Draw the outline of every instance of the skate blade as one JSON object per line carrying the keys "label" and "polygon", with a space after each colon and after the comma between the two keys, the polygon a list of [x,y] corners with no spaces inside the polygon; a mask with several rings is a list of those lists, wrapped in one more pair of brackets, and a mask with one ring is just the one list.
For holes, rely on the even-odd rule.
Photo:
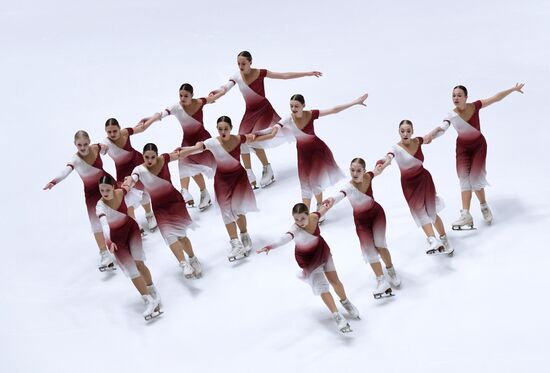
{"label": "skate blade", "polygon": [[194,208],[196,207],[194,201],[186,201],[187,208]]}
{"label": "skate blade", "polygon": [[191,279],[194,278],[194,274],[187,274],[189,275],[185,275],[183,276],[187,279]]}
{"label": "skate blade", "polygon": [[200,279],[202,276],[202,271],[201,273],[195,274],[194,275],[195,279]]}
{"label": "skate blade", "polygon": [[100,272],[106,272],[115,271],[116,269],[116,268],[112,262],[111,264],[107,266],[103,266],[99,267],[98,268]]}
{"label": "skate blade", "polygon": [[163,311],[154,311],[154,312],[150,314],[145,316],[144,319],[147,321],[151,320],[156,318],[164,313]]}
{"label": "skate blade", "polygon": [[210,202],[208,205],[201,207],[199,207],[199,211],[202,212],[209,208],[212,204]]}
{"label": "skate blade", "polygon": [[265,184],[261,184],[261,188],[265,188],[271,185],[275,182],[275,180],[273,177],[270,182],[269,182],[264,185]]}
{"label": "skate blade", "polygon": [[466,231],[475,230],[478,228],[476,228],[472,225],[461,226],[453,225],[452,228],[452,230],[459,231]]}
{"label": "skate blade", "polygon": [[386,298],[394,296],[394,295],[391,288],[382,293],[378,293],[374,294],[373,295],[375,299],[379,299]]}
{"label": "skate blade", "polygon": [[353,332],[353,331],[349,325],[347,325],[347,326],[341,329],[340,330],[341,333],[345,334]]}

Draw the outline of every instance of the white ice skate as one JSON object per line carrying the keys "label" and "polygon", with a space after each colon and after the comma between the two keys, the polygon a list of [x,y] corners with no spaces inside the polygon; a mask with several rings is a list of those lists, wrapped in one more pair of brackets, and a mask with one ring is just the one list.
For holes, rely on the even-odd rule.
{"label": "white ice skate", "polygon": [[145,304],[145,309],[143,313],[143,315],[146,321],[148,321],[159,316],[164,312],[160,311],[160,306],[158,301],[150,295],[142,295],[142,299],[144,300]]}
{"label": "white ice skate", "polygon": [[480,205],[484,221],[488,224],[491,224],[493,219],[492,213],[487,203],[484,203]]}
{"label": "white ice skate", "polygon": [[260,186],[263,188],[267,187],[275,181],[273,171],[270,164],[268,163],[267,165],[263,166],[262,177],[260,182]]}
{"label": "white ice skate", "polygon": [[183,271],[184,277],[188,279],[192,278],[194,273],[194,269],[190,264],[188,261],[184,261],[180,262],[180,267],[181,267]]}
{"label": "white ice skate", "polygon": [[473,219],[469,211],[465,209],[463,209],[459,212],[461,213],[460,218],[453,222],[452,227],[453,230],[470,230],[475,229],[473,223]]}
{"label": "white ice skate", "polygon": [[376,278],[377,282],[376,288],[373,291],[373,295],[375,299],[380,299],[382,298],[394,296],[392,289],[390,285],[384,276],[380,276]]}
{"label": "white ice skate", "polygon": [[195,207],[195,205],[193,197],[186,188],[182,188],[180,191],[187,205],[187,207]]}
{"label": "white ice skate", "polygon": [[207,189],[206,188],[200,192],[200,198],[199,209],[201,212],[205,210],[209,207],[211,206],[211,198]]}
{"label": "white ice skate", "polygon": [[387,279],[391,286],[395,288],[399,287],[401,283],[401,279],[399,275],[396,272],[393,266],[389,268],[387,268]]}
{"label": "white ice skate", "polygon": [[102,272],[109,271],[117,270],[114,264],[113,258],[111,254],[108,250],[102,250],[104,251],[100,251],[100,261],[98,265],[98,269]]}
{"label": "white ice skate", "polygon": [[248,254],[245,249],[243,245],[239,239],[235,238],[230,240],[231,249],[229,254],[228,255],[228,260],[231,262],[241,259],[245,258]]}
{"label": "white ice skate", "polygon": [[360,319],[359,311],[357,309],[348,299],[345,300],[340,300],[340,302],[344,308],[345,308],[351,318]]}
{"label": "white ice skate", "polygon": [[246,256],[249,254],[252,249],[252,244],[251,239],[247,231],[243,233],[241,233],[240,238],[242,244],[245,252],[246,252]]}
{"label": "white ice skate", "polygon": [[453,256],[454,254],[454,247],[453,249],[446,235],[442,235],[441,237],[440,235],[440,240],[444,247],[444,250],[441,252],[444,254],[448,254],[446,255]]}
{"label": "white ice skate", "polygon": [[154,284],[152,284],[147,286],[148,291],[151,296],[152,297],[157,301],[160,306],[161,304],[161,299],[160,294],[156,288]]}
{"label": "white ice skate", "polygon": [[429,236],[427,239],[427,247],[426,254],[430,255],[435,254],[441,254],[445,253],[445,247],[443,243],[438,240],[433,236]]}
{"label": "white ice skate", "polygon": [[258,189],[257,183],[256,182],[256,178],[254,172],[251,170],[253,169],[246,169],[247,175],[252,188],[255,190]]}
{"label": "white ice skate", "polygon": [[189,262],[194,271],[194,274],[195,278],[200,278],[202,275],[202,266],[200,262],[196,256],[192,256],[194,257],[189,258]]}
{"label": "white ice skate", "polygon": [[334,314],[333,312],[333,318],[335,321],[340,332],[345,333],[353,332],[349,324],[345,318],[339,312],[335,312]]}
{"label": "white ice skate", "polygon": [[156,219],[153,213],[151,212],[145,214],[146,220],[147,220],[148,228],[151,232],[155,231],[157,228],[158,227]]}

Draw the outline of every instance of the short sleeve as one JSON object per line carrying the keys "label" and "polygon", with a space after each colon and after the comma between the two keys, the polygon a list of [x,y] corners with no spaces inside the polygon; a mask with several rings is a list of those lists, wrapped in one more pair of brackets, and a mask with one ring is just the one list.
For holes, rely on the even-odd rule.
{"label": "short sleeve", "polygon": [[218,141],[214,138],[209,138],[203,141],[204,150],[205,149],[212,150],[213,148],[213,141]]}
{"label": "short sleeve", "polygon": [[246,143],[247,139],[245,135],[239,135],[240,137],[240,144]]}
{"label": "short sleeve", "polygon": [[296,235],[297,229],[299,229],[294,223],[286,233],[292,237],[292,239],[294,239]]}
{"label": "short sleeve", "polygon": [[263,79],[264,78],[265,78],[267,74],[267,70],[265,69],[260,69],[260,73],[259,77]]}
{"label": "short sleeve", "polygon": [[178,104],[174,104],[166,108],[160,112],[161,118],[159,119],[162,119],[166,117],[166,116],[173,115],[176,109]]}
{"label": "short sleeve", "polygon": [[132,136],[134,133],[134,129],[130,127],[124,129],[128,130],[127,131],[129,136]]}
{"label": "short sleeve", "polygon": [[476,111],[479,111],[482,107],[482,102],[479,100],[478,100],[473,103]]}
{"label": "short sleeve", "polygon": [[419,144],[420,145],[422,145],[424,141],[423,137],[416,137],[417,140],[418,138]]}
{"label": "short sleeve", "polygon": [[353,186],[349,183],[340,189],[340,193],[341,193],[346,197],[348,197],[350,193],[350,190]]}
{"label": "short sleeve", "polygon": [[162,156],[166,165],[167,164],[170,162],[170,155],[166,153],[163,153]]}
{"label": "short sleeve", "polygon": [[99,199],[96,205],[96,214],[98,218],[102,218],[101,217],[106,215],[105,212],[104,203]]}
{"label": "short sleeve", "polygon": [[373,172],[372,171],[368,171],[367,173],[370,177],[372,183],[372,180],[375,176]]}
{"label": "short sleeve", "polygon": [[199,100],[202,104],[203,105],[207,104],[207,99],[203,97],[199,99]]}
{"label": "short sleeve", "polygon": [[314,110],[310,111],[312,112],[312,119],[315,120],[319,118],[319,110]]}

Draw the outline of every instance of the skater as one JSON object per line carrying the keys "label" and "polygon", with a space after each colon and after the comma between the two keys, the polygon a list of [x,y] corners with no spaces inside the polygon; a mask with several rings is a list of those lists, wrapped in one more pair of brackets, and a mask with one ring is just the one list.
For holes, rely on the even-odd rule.
{"label": "skater", "polygon": [[345,317],[338,310],[329,289],[330,284],[340,299],[342,305],[352,318],[359,318],[359,313],[355,306],[348,299],[343,285],[338,277],[329,247],[320,234],[319,219],[327,210],[326,206],[321,206],[320,210],[310,214],[307,206],[301,202],[293,206],[292,213],[295,224],[277,241],[257,251],[258,254],[264,252],[266,253],[293,240],[295,241],[295,257],[298,264],[302,269],[304,276],[312,288],[314,295],[320,295],[323,301],[331,312],[339,330],[343,333],[352,332],[351,328]]}
{"label": "skater", "polygon": [[92,229],[100,254],[100,258],[98,267],[101,272],[115,269],[113,258],[107,249],[101,225],[95,211],[97,202],[101,197],[98,188],[98,182],[101,177],[109,174],[103,168],[103,164],[100,153],[106,151],[106,146],[101,144],[90,144],[90,138],[87,132],[83,130],[78,130],[74,136],[74,143],[78,151],[67,164],[64,170],[44,187],[43,190],[48,190],[52,188],[67,177],[75,169],[82,179],[84,186],[84,195],[89,219]]}
{"label": "skater", "polygon": [[[350,165],[350,172],[351,180],[336,196],[327,198],[323,203],[328,210],[343,199],[347,197],[353,209],[353,214],[356,230],[364,260],[370,264],[376,276],[377,284],[373,292],[375,299],[393,295],[392,288],[400,287],[401,281],[394,268],[390,253],[387,247],[385,234],[386,228],[386,218],[383,208],[373,199],[372,184],[373,178],[380,173],[377,170],[366,172],[366,164],[362,158],[354,158]],[[387,275],[387,280],[380,263],[381,257],[386,267]]]}
{"label": "skater", "polygon": [[[413,123],[408,120],[402,120],[399,125],[400,142],[393,146],[393,150],[388,153],[385,159],[377,162],[376,171],[381,173],[391,162],[394,157],[400,169],[401,175],[401,183],[404,195],[417,226],[421,226],[427,237],[428,246],[426,254],[445,254],[452,255],[454,251],[449,242],[441,219],[437,213],[443,209],[444,203],[437,195],[431,174],[423,166],[424,156],[421,148],[422,144],[429,144],[432,140],[430,135],[413,138]],[[435,236],[434,225],[440,236],[438,241]]]}
{"label": "skater", "polygon": [[520,83],[487,99],[479,100],[467,104],[468,92],[465,86],[459,85],[453,88],[452,98],[455,108],[448,115],[441,126],[435,128],[429,135],[434,138],[442,135],[452,123],[458,135],[456,142],[456,167],[461,189],[462,208],[460,212],[460,216],[452,225],[453,230],[474,229],[473,219],[470,213],[470,207],[473,190],[479,201],[483,218],[486,223],[491,224],[493,219],[492,213],[486,200],[485,188],[488,184],[486,177],[486,163],[487,145],[486,140],[481,131],[480,127],[479,110],[500,101],[513,92],[523,93],[524,84]]}
{"label": "skater", "polygon": [[[108,174],[99,179],[99,189],[101,197],[96,206],[96,214],[101,223],[107,246],[116,258],[118,265],[131,280],[145,302],[145,309],[143,313],[145,320],[149,320],[160,315],[160,299],[152,280],[151,274],[144,262],[145,256],[142,246],[141,236],[139,227],[133,218],[128,215],[128,206],[132,204],[129,188],[125,186],[117,190],[115,180]],[[135,192],[140,200],[142,192]]]}
{"label": "skater", "polygon": [[[137,166],[143,163],[143,158],[142,154],[133,148],[130,140],[130,136],[143,132],[145,128],[138,126],[131,128],[127,128],[121,129],[117,119],[113,118],[109,118],[105,124],[105,131],[108,137],[103,141],[107,148],[107,154],[114,160],[116,171],[116,181],[120,184],[124,182],[125,177],[130,175],[133,169]],[[139,203],[144,209],[149,231],[154,231],[157,227],[157,223],[151,210],[150,197],[147,192],[142,193],[143,198]],[[134,206],[127,206],[129,216],[135,220]],[[136,189],[143,190],[142,183],[136,183]],[[142,234],[145,232],[141,229]]]}
{"label": "skater", "polygon": [[365,94],[353,101],[327,110],[317,110],[305,111],[305,98],[300,94],[295,94],[290,99],[291,115],[281,121],[275,126],[270,134],[256,136],[253,142],[259,142],[274,137],[280,129],[285,128],[291,131],[296,138],[298,165],[297,164],[303,202],[309,210],[312,196],[317,200],[317,211],[322,203],[322,192],[327,188],[335,184],[345,176],[337,165],[329,148],[314,132],[314,121],[320,117],[338,113],[355,105],[366,106],[364,102],[369,94]]}
{"label": "skater", "polygon": [[[214,95],[197,99],[193,98],[194,90],[191,84],[185,83],[180,86],[179,93],[180,101],[177,103],[168,107],[159,113],[155,113],[152,117],[141,119],[137,126],[145,129],[155,122],[161,120],[167,116],[174,115],[178,120],[181,126],[183,132],[182,147],[195,145],[198,141],[203,141],[211,137],[210,133],[204,128],[203,119],[203,107],[214,102],[226,92],[223,89]],[[193,178],[200,190],[200,201],[198,206],[200,211],[206,210],[211,204],[211,198],[206,186],[203,174],[211,178],[215,164],[215,160],[210,152],[202,153],[179,159],[179,171],[181,188],[181,192],[188,206],[195,207],[194,197],[189,193],[189,177]]]}
{"label": "skater", "polygon": [[[224,94],[235,85],[238,85],[246,104],[246,110],[241,122],[239,129],[239,135],[244,135],[268,129],[273,126],[281,119],[265,96],[264,81],[265,78],[278,79],[294,79],[309,76],[321,77],[322,73],[317,71],[301,72],[294,72],[278,73],[263,69],[252,68],[252,57],[249,51],[241,51],[237,57],[237,63],[240,71],[230,78],[228,83],[218,90],[210,93],[216,95],[220,93]],[[267,186],[276,181],[265,151],[260,144],[252,147],[256,155],[263,165],[262,177],[260,183],[262,188]],[[241,156],[250,182],[255,190],[257,187],[256,182],[256,178],[251,168],[250,150],[250,146],[246,144],[241,144]]]}
{"label": "skater", "polygon": [[[229,236],[231,248],[227,258],[230,262],[247,257],[252,247],[252,242],[247,230],[246,212],[258,211],[254,194],[250,184],[247,179],[247,175],[239,160],[241,145],[246,143],[248,136],[241,135],[237,136],[230,133],[232,129],[231,119],[225,115],[217,119],[218,137],[208,139],[203,142],[198,142],[195,146],[180,148],[188,154],[194,154],[209,150],[213,155],[217,164],[214,179],[214,187],[216,199],[221,212],[223,221]],[[240,231],[240,241],[237,233],[237,225]]]}
{"label": "skater", "polygon": [[[193,250],[192,245],[187,235],[187,229],[193,223],[187,211],[185,202],[182,196],[172,185],[168,164],[182,156],[186,156],[185,152],[176,151],[169,154],[165,153],[159,156],[157,145],[148,142],[143,149],[144,163],[133,169],[131,177],[126,178],[125,185],[132,186],[140,180],[151,197],[153,212],[156,218],[160,232],[166,243],[171,249],[183,271],[185,278],[201,277],[202,267]],[[189,256],[186,262],[184,252]]]}

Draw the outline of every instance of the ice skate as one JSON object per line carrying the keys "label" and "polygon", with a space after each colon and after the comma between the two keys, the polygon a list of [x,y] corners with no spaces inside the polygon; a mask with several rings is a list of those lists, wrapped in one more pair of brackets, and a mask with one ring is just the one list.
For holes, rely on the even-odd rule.
{"label": "ice skate", "polygon": [[360,319],[359,311],[357,309],[348,299],[344,300],[340,300],[340,302],[345,309],[348,313],[350,317],[357,319]]}
{"label": "ice skate", "polygon": [[196,206],[195,205],[193,197],[186,188],[182,188],[180,191],[181,194],[184,199],[186,204],[188,205],[186,206],[191,208]]}
{"label": "ice skate", "polygon": [[148,229],[152,232],[154,232],[157,228],[158,227],[156,219],[153,213],[151,212],[149,212],[145,214],[145,216],[147,221]]}
{"label": "ice skate", "polygon": [[248,254],[245,249],[243,245],[239,239],[235,238],[236,239],[231,239],[230,243],[231,247],[230,253],[228,255],[228,260],[231,262],[245,258]]}
{"label": "ice skate", "polygon": [[382,298],[394,296],[392,289],[390,285],[384,276],[380,276],[376,278],[377,282],[377,286],[376,287],[374,291],[373,289],[373,295],[375,299],[380,299]]}
{"label": "ice skate", "polygon": [[431,236],[427,238],[427,247],[426,254],[430,255],[435,254],[445,253],[445,247],[443,243],[438,240],[433,236]]}
{"label": "ice skate", "polygon": [[163,313],[160,309],[160,306],[158,301],[150,295],[142,295],[142,299],[144,300],[145,304],[145,309],[143,313],[143,315],[146,321],[148,321],[159,316]]}
{"label": "ice skate", "polygon": [[262,177],[260,182],[260,186],[263,188],[267,187],[275,181],[273,171],[270,164],[268,163],[267,165],[263,166]]}
{"label": "ice skate", "polygon": [[194,257],[189,258],[189,262],[194,271],[194,274],[195,278],[200,278],[202,275],[202,266],[200,262],[196,256],[192,256]]}
{"label": "ice skate", "polygon": [[247,231],[243,233],[241,233],[240,238],[241,241],[245,252],[246,252],[246,256],[245,254],[246,257],[252,249],[252,244],[251,239]]}
{"label": "ice skate", "polygon": [[334,314],[333,312],[333,318],[335,321],[340,332],[345,333],[353,332],[349,324],[345,318],[339,312],[335,312]]}
{"label": "ice skate", "polygon": [[399,287],[401,283],[401,279],[399,275],[396,272],[393,266],[389,268],[387,268],[387,279],[391,286],[395,288]]}
{"label": "ice skate", "polygon": [[182,268],[184,277],[188,279],[192,278],[194,274],[194,269],[190,264],[188,261],[183,261],[181,262],[180,263],[180,267]]}
{"label": "ice skate", "polygon": [[108,250],[102,250],[104,251],[100,251],[100,261],[98,267],[99,271],[102,272],[117,270],[114,264],[113,258],[111,254]]}
{"label": "ice skate", "polygon": [[160,294],[156,288],[154,284],[152,284],[147,286],[148,292],[149,290],[149,295],[155,299],[158,303],[160,306],[161,304],[161,299]]}
{"label": "ice skate", "polygon": [[211,206],[211,198],[207,189],[205,187],[200,193],[200,198],[199,209],[201,212],[205,210],[209,207]]}
{"label": "ice skate", "polygon": [[140,228],[140,233],[142,238],[146,237],[147,236],[147,232],[142,228]]}
{"label": "ice skate", "polygon": [[444,247],[444,250],[440,253],[444,254],[446,254],[449,256],[453,256],[454,254],[454,250],[451,245],[446,235],[442,235],[441,237],[440,235],[440,240]]}
{"label": "ice skate", "polygon": [[487,203],[484,203],[480,205],[484,221],[488,224],[491,224],[493,219],[492,213]]}
{"label": "ice skate", "polygon": [[255,175],[252,169],[246,169],[247,175],[252,188],[255,190],[258,189],[258,188]]}
{"label": "ice skate", "polygon": [[453,230],[471,230],[475,229],[473,223],[473,219],[471,215],[468,210],[462,208],[460,218],[453,222],[452,227]]}

